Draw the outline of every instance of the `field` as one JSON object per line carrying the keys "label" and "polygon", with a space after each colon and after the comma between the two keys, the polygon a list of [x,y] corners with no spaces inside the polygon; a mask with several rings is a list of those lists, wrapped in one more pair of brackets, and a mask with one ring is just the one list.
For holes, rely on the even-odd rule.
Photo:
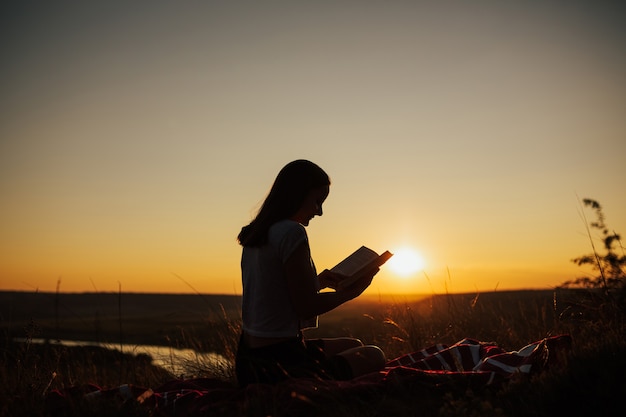
{"label": "field", "polygon": [[[555,290],[409,296],[371,296],[353,301],[320,318],[320,328],[306,335],[312,337],[353,336],[382,348],[389,359],[438,343],[451,344],[467,337],[485,341],[494,341],[507,350],[513,350],[551,335],[571,334],[574,342],[566,364],[494,391],[482,392],[465,391],[440,393],[439,397],[420,402],[413,393],[405,392],[384,400],[384,412],[380,405],[347,400],[335,415],[521,416],[528,415],[626,415],[623,399],[626,394],[626,329],[623,303],[603,297],[594,290]],[[104,387],[132,384],[145,387],[155,387],[175,377],[152,364],[144,354],[136,356],[96,347],[63,347],[52,343],[36,344],[32,340],[87,340],[110,344],[157,344],[219,353],[232,362],[240,328],[240,297],[220,295],[117,294],[113,293],[69,294],[0,292],[0,315],[2,334],[0,415],[46,415],[45,394],[55,389],[64,389],[91,383]],[[63,415],[150,415],[149,409],[121,404],[81,404]],[[232,367],[213,369],[194,362],[185,376],[216,377],[228,382],[234,380]],[[244,415],[266,415],[268,410],[249,404]],[[18,343],[13,338],[25,339]]]}

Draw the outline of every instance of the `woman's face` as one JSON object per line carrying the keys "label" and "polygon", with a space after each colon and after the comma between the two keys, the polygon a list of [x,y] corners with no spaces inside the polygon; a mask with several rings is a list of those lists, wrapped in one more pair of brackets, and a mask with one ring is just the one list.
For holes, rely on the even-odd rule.
{"label": "woman's face", "polygon": [[307,196],[299,209],[290,219],[298,222],[307,227],[311,219],[315,216],[322,216],[323,213],[322,206],[329,193],[329,186],[325,185],[311,190]]}

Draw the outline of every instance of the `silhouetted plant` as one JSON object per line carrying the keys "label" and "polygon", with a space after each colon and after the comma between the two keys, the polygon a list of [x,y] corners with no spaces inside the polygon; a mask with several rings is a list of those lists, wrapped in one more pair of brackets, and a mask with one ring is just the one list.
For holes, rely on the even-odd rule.
{"label": "silhouetted plant", "polygon": [[[579,278],[563,283],[562,287],[577,287],[587,290],[574,299],[565,302],[569,305],[559,317],[573,321],[588,320],[596,324],[596,330],[602,332],[609,328],[616,327],[622,329],[626,324],[626,275],[624,271],[626,264],[626,258],[619,234],[609,229],[605,223],[605,217],[600,204],[592,199],[583,199],[582,203],[585,207],[589,207],[595,213],[596,221],[587,221],[583,210],[582,214],[590,241],[593,252],[571,260],[578,265],[589,265],[596,274]],[[595,244],[596,239],[592,234],[592,229],[600,231],[603,253],[600,253]],[[617,253],[621,248],[621,255]]]}
{"label": "silhouetted plant", "polygon": [[[600,204],[595,200],[586,198],[582,200],[583,205],[590,208],[594,211],[596,217],[595,221],[588,222],[583,211],[583,217],[585,221],[593,252],[573,259],[572,261],[580,266],[585,265],[590,265],[594,271],[598,271],[598,275],[591,277],[581,277],[563,284],[566,286],[573,285],[588,288],[602,288],[606,294],[611,290],[624,288],[626,281],[626,275],[624,271],[626,264],[626,257],[621,241],[620,235],[608,228],[605,223],[605,217]],[[599,230],[602,236],[601,240],[605,251],[605,254],[600,254],[596,248],[593,237],[591,233],[591,229]],[[621,249],[621,255],[617,253],[618,248]]]}

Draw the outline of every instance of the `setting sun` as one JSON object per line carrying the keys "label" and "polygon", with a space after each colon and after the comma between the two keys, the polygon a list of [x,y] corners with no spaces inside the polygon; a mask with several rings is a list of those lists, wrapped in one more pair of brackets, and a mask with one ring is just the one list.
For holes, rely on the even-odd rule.
{"label": "setting sun", "polygon": [[413,249],[407,247],[396,249],[393,256],[389,261],[389,268],[395,273],[401,276],[409,276],[423,269],[424,267],[424,261],[421,255]]}

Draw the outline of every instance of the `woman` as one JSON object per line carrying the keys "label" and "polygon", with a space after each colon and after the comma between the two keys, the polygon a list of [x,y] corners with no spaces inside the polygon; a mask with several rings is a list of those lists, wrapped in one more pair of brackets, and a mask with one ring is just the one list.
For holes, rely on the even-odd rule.
{"label": "woman", "polygon": [[322,206],[329,192],[330,178],[320,167],[310,161],[296,160],[286,165],[279,173],[269,193],[254,220],[241,230],[237,240],[243,247],[241,262],[243,290],[242,316],[243,326],[236,359],[236,374],[241,387],[253,382],[275,383],[290,377],[312,377],[343,380],[382,369],[385,363],[384,353],[376,346],[364,346],[359,340],[349,338],[327,339],[304,339],[302,329],[317,326],[317,317],[358,296],[369,286],[377,268],[349,287],[333,292],[319,292],[327,286],[332,273],[326,270],[318,276],[312,258],[305,228],[313,217],[323,215]]}

